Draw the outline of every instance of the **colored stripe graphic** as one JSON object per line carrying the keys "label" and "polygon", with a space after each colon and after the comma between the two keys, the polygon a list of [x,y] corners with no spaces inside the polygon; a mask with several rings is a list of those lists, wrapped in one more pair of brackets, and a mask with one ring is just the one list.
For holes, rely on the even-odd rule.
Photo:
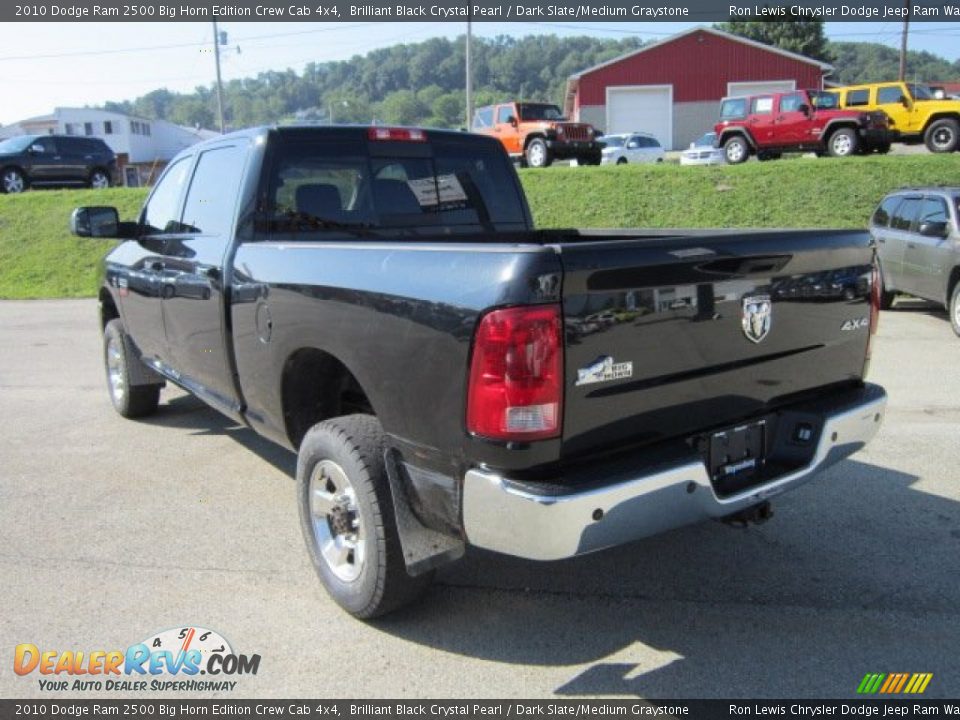
{"label": "colored stripe graphic", "polygon": [[923,694],[933,677],[933,673],[866,673],[855,691],[859,694]]}

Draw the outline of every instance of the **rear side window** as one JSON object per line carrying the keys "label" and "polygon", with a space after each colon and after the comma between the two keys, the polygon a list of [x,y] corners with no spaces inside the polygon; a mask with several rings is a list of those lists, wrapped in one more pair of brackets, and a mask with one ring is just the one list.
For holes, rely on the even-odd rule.
{"label": "rear side window", "polygon": [[226,235],[231,229],[245,158],[245,150],[239,146],[228,146],[207,150],[200,155],[185,202],[183,216],[183,232],[192,232],[210,235]]}
{"label": "rear side window", "polygon": [[869,104],[869,89],[848,90],[846,97],[846,106],[851,107],[864,106]]}
{"label": "rear side window", "polygon": [[890,220],[903,196],[893,196],[885,199],[877,209],[872,218],[873,226],[886,227],[890,224]]}
{"label": "rear side window", "polygon": [[476,129],[482,129],[491,127],[493,124],[493,107],[485,107],[477,110],[474,117],[473,126]]}
{"label": "rear side window", "polygon": [[768,96],[766,97],[758,97],[753,99],[751,103],[751,114],[768,114],[772,113],[773,107],[773,98]]}
{"label": "rear side window", "polygon": [[892,104],[899,103],[903,94],[901,88],[898,86],[886,86],[878,89],[877,98],[878,96],[877,104]]}
{"label": "rear side window", "polygon": [[919,213],[921,203],[921,199],[911,197],[904,200],[896,210],[891,219],[890,227],[897,230],[906,231],[910,230]]}
{"label": "rear side window", "polygon": [[747,113],[747,98],[734,98],[732,99],[724,100],[721,105],[720,120],[743,118]]}
{"label": "rear side window", "polygon": [[365,142],[353,141],[298,143],[280,144],[273,160],[258,229],[271,234],[308,234],[318,232],[353,236],[376,233],[377,229],[408,229],[412,232],[460,231],[525,228],[525,215],[514,175],[505,154],[498,146],[480,147],[474,143],[434,143],[434,157],[409,157],[382,155],[369,157]]}

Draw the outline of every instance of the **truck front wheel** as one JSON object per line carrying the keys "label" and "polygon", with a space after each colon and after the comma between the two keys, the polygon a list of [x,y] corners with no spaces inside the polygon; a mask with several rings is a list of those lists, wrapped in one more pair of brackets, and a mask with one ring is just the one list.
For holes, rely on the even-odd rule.
{"label": "truck front wheel", "polygon": [[933,153],[949,153],[955,151],[960,143],[960,125],[954,118],[942,118],[931,123],[924,134],[924,142],[929,151]]}
{"label": "truck front wheel", "polygon": [[141,362],[138,358],[132,356],[125,338],[125,333],[121,319],[112,319],[104,328],[104,359],[108,389],[114,407],[119,414],[126,418],[144,417],[153,413],[157,410],[161,385],[156,384],[144,385],[131,385],[132,363]]}
{"label": "truck front wheel", "polygon": [[528,144],[525,151],[526,160],[528,167],[535,168],[539,168],[548,167],[552,161],[546,142],[541,138],[534,138]]}
{"label": "truck front wheel", "polygon": [[744,137],[735,134],[724,143],[724,156],[728,164],[738,164],[746,161],[749,157],[749,146]]}
{"label": "truck front wheel", "polygon": [[307,432],[299,448],[297,468],[297,487],[301,525],[310,558],[326,590],[343,609],[360,619],[369,619],[386,614],[414,600],[431,582],[432,573],[412,577],[407,574],[396,523],[384,458],[383,432],[379,421],[371,415],[349,415],[318,423]]}
{"label": "truck front wheel", "polygon": [[846,127],[842,127],[833,132],[828,141],[828,151],[831,156],[836,157],[848,157],[856,154],[859,145],[857,132],[854,129]]}

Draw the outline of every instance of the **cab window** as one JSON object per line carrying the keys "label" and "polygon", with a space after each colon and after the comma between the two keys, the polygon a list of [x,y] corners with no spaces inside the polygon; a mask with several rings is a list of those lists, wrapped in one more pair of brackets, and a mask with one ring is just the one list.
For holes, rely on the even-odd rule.
{"label": "cab window", "polygon": [[488,128],[492,126],[493,122],[493,107],[483,107],[476,111],[473,124],[474,128]]}
{"label": "cab window", "polygon": [[846,107],[850,107],[865,106],[869,104],[869,89],[848,90],[846,97]]}
{"label": "cab window", "polygon": [[768,96],[764,97],[758,97],[753,99],[751,105],[751,114],[768,114],[772,113],[773,107],[773,98]]}
{"label": "cab window", "polygon": [[941,197],[926,197],[923,202],[920,213],[919,220],[919,224],[928,223],[948,223],[948,218],[947,205]]}
{"label": "cab window", "polygon": [[877,92],[877,104],[895,104],[900,103],[903,95],[902,89],[898,86],[885,86],[879,88]]}
{"label": "cab window", "polygon": [[804,96],[799,93],[782,96],[780,100],[780,112],[799,112],[801,104],[804,104]]}
{"label": "cab window", "polygon": [[171,164],[166,170],[153,191],[143,211],[141,226],[144,235],[180,232],[179,215],[179,202],[188,177],[191,158],[185,157]]}
{"label": "cab window", "polygon": [[508,123],[510,118],[514,116],[514,109],[512,105],[502,105],[497,108],[497,114],[496,123],[501,124]]}

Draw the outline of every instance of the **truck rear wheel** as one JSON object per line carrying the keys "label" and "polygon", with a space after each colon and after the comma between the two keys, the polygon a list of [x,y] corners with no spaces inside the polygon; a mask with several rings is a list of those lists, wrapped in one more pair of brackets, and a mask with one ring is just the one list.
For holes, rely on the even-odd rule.
{"label": "truck rear wheel", "polygon": [[392,500],[384,460],[383,432],[379,421],[371,415],[349,415],[321,422],[307,432],[299,448],[297,468],[297,487],[301,526],[311,560],[326,590],[343,609],[360,619],[369,619],[386,614],[414,600],[430,584],[432,573],[412,577],[407,573],[396,525]]}
{"label": "truck rear wheel", "polygon": [[955,333],[960,337],[960,282],[956,282],[951,295],[948,308],[952,327]]}
{"label": "truck rear wheel", "polygon": [[125,339],[125,331],[121,319],[112,319],[104,328],[104,359],[108,389],[114,407],[119,414],[126,418],[144,417],[157,411],[161,386],[156,384],[146,385],[131,385],[131,363],[140,362],[139,358],[131,356],[128,343]]}
{"label": "truck rear wheel", "polygon": [[924,135],[924,142],[929,151],[933,153],[949,153],[957,150],[960,145],[960,125],[954,118],[943,118],[930,123]]}
{"label": "truck rear wheel", "polygon": [[827,145],[829,154],[833,157],[846,157],[854,155],[858,151],[859,140],[855,130],[847,127],[843,127],[838,129],[830,135]]}
{"label": "truck rear wheel", "polygon": [[528,144],[525,151],[526,160],[528,167],[535,168],[539,168],[548,167],[552,161],[546,142],[541,138],[534,138]]}
{"label": "truck rear wheel", "polygon": [[724,156],[728,164],[738,164],[748,160],[750,152],[749,146],[744,137],[735,134],[724,143]]}

